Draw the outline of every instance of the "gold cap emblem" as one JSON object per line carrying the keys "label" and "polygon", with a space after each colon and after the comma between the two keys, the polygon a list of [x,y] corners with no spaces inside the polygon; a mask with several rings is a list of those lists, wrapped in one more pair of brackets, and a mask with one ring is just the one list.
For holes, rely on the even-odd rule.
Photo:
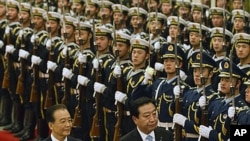
{"label": "gold cap emblem", "polygon": [[224,68],[227,69],[229,68],[229,63],[227,62],[224,63]]}

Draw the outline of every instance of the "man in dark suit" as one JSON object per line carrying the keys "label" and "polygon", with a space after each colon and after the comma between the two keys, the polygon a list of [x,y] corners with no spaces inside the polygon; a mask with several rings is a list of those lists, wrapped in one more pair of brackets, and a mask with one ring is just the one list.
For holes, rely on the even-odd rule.
{"label": "man in dark suit", "polygon": [[66,106],[62,104],[56,104],[47,109],[46,114],[46,119],[48,123],[48,125],[51,131],[51,135],[49,136],[45,139],[42,141],[66,141],[64,140],[71,141],[82,141],[80,140],[69,136],[72,128],[72,125],[73,121]]}
{"label": "man in dark suit", "polygon": [[[158,117],[155,101],[153,99],[146,97],[141,97],[131,102],[130,107],[130,112],[132,116],[132,118],[137,127],[133,130],[128,133],[121,138],[120,141],[130,141],[134,140],[135,141],[146,141],[144,140],[151,141],[172,141],[174,140],[173,135],[172,133],[162,128],[157,127]],[[148,139],[148,136],[151,136],[150,139]]]}

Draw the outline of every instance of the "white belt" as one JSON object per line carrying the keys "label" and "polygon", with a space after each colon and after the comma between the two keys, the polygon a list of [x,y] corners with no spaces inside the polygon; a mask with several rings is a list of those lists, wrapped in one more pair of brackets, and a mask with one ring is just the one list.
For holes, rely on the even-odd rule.
{"label": "white belt", "polygon": [[199,135],[197,134],[190,133],[186,133],[186,137],[189,138],[199,138]]}
{"label": "white belt", "polygon": [[172,128],[173,124],[172,122],[162,122],[158,121],[158,127],[162,127],[166,128],[167,131],[169,129],[167,128]]}

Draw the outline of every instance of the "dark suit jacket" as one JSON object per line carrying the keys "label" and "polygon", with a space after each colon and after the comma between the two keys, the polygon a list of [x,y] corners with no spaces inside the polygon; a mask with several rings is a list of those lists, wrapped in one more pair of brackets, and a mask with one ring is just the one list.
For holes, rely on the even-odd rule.
{"label": "dark suit jacket", "polygon": [[[158,128],[158,127],[154,130],[155,134],[156,141],[174,141],[174,138],[173,133],[162,128]],[[119,141],[143,141],[143,140],[140,135],[136,127],[135,129],[131,131],[122,137],[121,138]]]}
{"label": "dark suit jacket", "polygon": [[[82,140],[78,139],[68,136],[68,140],[66,141],[80,141]],[[42,140],[43,141],[52,141],[50,134],[46,139]]]}

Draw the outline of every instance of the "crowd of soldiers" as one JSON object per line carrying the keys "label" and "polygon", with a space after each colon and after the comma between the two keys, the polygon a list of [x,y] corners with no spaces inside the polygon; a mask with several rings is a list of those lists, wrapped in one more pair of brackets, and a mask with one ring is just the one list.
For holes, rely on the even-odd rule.
{"label": "crowd of soldiers", "polygon": [[[70,135],[85,141],[95,140],[106,141],[117,141],[120,137],[135,128],[129,109],[130,102],[139,97],[146,96],[156,100],[159,120],[158,126],[173,132],[177,141],[182,139],[191,140],[205,139],[215,141],[229,139],[230,124],[250,124],[250,114],[249,110],[250,100],[250,36],[249,23],[250,15],[244,8],[245,0],[216,0],[216,7],[210,5],[210,1],[204,0],[198,3],[187,0],[102,0],[39,0],[23,2],[12,0],[0,0],[0,79],[1,85],[0,100],[0,126],[12,133],[21,140],[28,140],[34,138],[36,128],[38,136],[37,140],[45,139],[49,134],[49,128],[45,119],[46,109],[52,105],[61,103],[67,105],[73,120],[73,127]],[[232,10],[228,7],[232,3]],[[150,119],[145,114],[145,119]]]}

